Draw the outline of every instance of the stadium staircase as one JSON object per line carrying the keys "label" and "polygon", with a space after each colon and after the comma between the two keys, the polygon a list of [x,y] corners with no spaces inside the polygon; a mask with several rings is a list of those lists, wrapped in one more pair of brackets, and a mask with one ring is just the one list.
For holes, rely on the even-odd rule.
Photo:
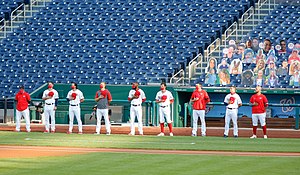
{"label": "stadium staircase", "polygon": [[[25,23],[26,19],[31,17],[38,12],[39,12],[40,9],[45,7],[47,2],[48,3],[52,1],[50,0],[18,0],[14,1],[6,0],[2,0],[2,3],[0,2],[2,5],[0,12],[2,12],[0,16],[0,39],[4,38],[15,31],[13,30],[19,28],[21,24]],[[5,6],[9,6],[6,9]]]}

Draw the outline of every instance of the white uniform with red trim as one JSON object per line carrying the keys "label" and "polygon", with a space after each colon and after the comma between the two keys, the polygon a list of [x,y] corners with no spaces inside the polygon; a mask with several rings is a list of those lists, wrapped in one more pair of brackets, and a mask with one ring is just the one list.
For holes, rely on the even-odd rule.
{"label": "white uniform with red trim", "polygon": [[73,124],[74,116],[75,114],[78,124],[78,128],[79,132],[82,132],[82,126],[81,115],[80,104],[80,100],[84,99],[83,93],[78,89],[74,90],[70,90],[67,95],[68,100],[73,95],[71,94],[76,93],[76,98],[74,100],[70,100],[69,103],[69,132],[71,133],[73,129]]}
{"label": "white uniform with red trim", "polygon": [[[225,128],[224,135],[228,136],[229,130],[230,120],[232,120],[234,129],[234,136],[238,136],[238,124],[237,126],[238,110],[239,104],[243,104],[242,103],[240,96],[236,93],[232,94],[231,93],[227,95],[226,96],[224,100],[225,103],[229,103],[228,104],[226,107],[225,124]],[[229,104],[230,100],[232,103],[233,104]]]}
{"label": "white uniform with red trim", "polygon": [[48,97],[48,95],[50,91],[54,93],[54,95],[49,99],[45,100],[44,110],[45,124],[45,130],[49,132],[49,126],[50,126],[49,122],[49,118],[51,118],[51,131],[55,131],[55,108],[54,110],[55,104],[55,100],[59,98],[58,93],[55,89],[49,90],[50,89],[46,89],[43,93],[42,99]]}
{"label": "white uniform with red trim", "polygon": [[[135,128],[134,124],[135,120],[135,117],[137,117],[138,123],[138,130],[140,135],[143,135],[143,131],[142,114],[142,103],[143,99],[147,99],[146,98],[144,91],[142,89],[138,89],[138,90],[140,93],[140,94],[139,98],[133,99],[131,100],[130,115],[130,133],[131,135],[135,135]],[[137,91],[133,89],[129,91],[129,93],[128,98],[132,98],[136,92]]]}
{"label": "white uniform with red trim", "polygon": [[159,111],[160,123],[164,123],[164,117],[166,118],[166,122],[168,123],[172,123],[171,113],[170,106],[171,102],[169,101],[174,100],[172,93],[170,91],[166,90],[165,92],[159,91],[157,93],[155,99],[160,101],[162,98],[162,96],[166,96],[167,97],[165,101],[166,102],[163,102],[159,103]]}

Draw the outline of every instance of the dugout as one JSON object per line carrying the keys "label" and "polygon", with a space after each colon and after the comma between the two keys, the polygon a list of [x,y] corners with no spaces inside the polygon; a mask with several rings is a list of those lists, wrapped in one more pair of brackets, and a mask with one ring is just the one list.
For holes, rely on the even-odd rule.
{"label": "dugout", "polygon": [[[299,104],[300,94],[300,89],[263,89],[262,93],[267,96],[269,103],[287,105],[285,106],[270,106],[269,109],[270,117],[286,118],[295,117],[295,107],[289,107],[288,104]],[[172,92],[175,99],[172,112],[173,116],[174,126],[178,127],[183,126],[186,111],[185,104],[188,103],[192,93],[195,87],[173,86],[168,85],[167,89]],[[129,115],[130,103],[126,100],[132,85],[107,85],[107,87],[111,92],[113,99],[112,105],[114,108],[118,106],[122,107],[122,112],[119,111],[120,119],[123,123],[128,123]],[[148,126],[157,125],[158,120],[157,113],[157,108],[154,102],[156,94],[159,90],[160,87],[158,83],[157,85],[138,86],[145,91],[147,99],[146,103],[143,104],[143,116],[144,124]],[[208,92],[212,102],[214,103],[207,106],[206,117],[213,118],[221,118],[225,116],[225,105],[216,105],[215,103],[221,103],[229,92],[229,87],[205,87],[204,89]],[[59,105],[56,114],[57,123],[62,124],[68,124],[68,104],[65,98],[70,88],[70,84],[55,84],[55,88],[59,94]],[[78,89],[82,91],[85,97],[85,102],[81,104],[81,116],[83,123],[85,120],[85,116],[89,115],[92,111],[92,107],[97,103],[94,100],[95,93],[99,88],[99,84],[95,85],[78,85]],[[251,96],[254,92],[254,88],[237,88],[237,92],[241,97],[244,104],[248,103]],[[32,100],[41,100],[42,94],[47,87],[46,83],[31,94]],[[245,105],[239,109],[239,117],[246,116],[251,118],[251,107],[246,105]],[[114,113],[113,109],[111,113]]]}

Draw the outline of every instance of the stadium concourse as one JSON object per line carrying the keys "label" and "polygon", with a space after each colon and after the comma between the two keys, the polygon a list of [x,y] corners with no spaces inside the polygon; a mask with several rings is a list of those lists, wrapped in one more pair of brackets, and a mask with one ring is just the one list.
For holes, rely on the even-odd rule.
{"label": "stadium concourse", "polygon": [[[273,128],[268,128],[268,138],[300,138],[300,130],[291,129]],[[223,137],[224,133],[224,127],[209,127],[210,125],[208,122],[207,133],[207,137],[214,136],[219,137]],[[174,136],[191,136],[192,128],[188,127],[174,127],[173,130]],[[111,129],[112,134],[122,134],[127,135],[130,131],[130,126],[112,126]],[[160,131],[160,127],[144,127],[144,135],[147,136],[147,135],[156,136]],[[249,138],[252,134],[252,128],[247,128],[239,128],[239,137],[244,137]],[[83,128],[83,134],[94,134],[96,125],[84,125]],[[38,124],[31,124],[31,132],[39,132],[44,133],[44,125]],[[10,131],[15,132],[15,125],[0,125],[0,131]],[[56,133],[66,133],[68,129],[68,125],[57,125]],[[259,128],[257,134],[258,138],[263,138],[262,132]],[[25,132],[25,126],[21,126],[21,132]],[[232,130],[229,131],[229,137],[233,137]],[[168,135],[169,131],[166,127],[166,137],[170,137]],[[100,133],[105,133],[105,129],[103,126]],[[73,130],[77,131],[77,126],[75,126]],[[75,131],[73,134],[77,134]],[[52,133],[47,133],[50,134]],[[106,134],[101,134],[104,135]],[[138,136],[140,135],[135,135]]]}

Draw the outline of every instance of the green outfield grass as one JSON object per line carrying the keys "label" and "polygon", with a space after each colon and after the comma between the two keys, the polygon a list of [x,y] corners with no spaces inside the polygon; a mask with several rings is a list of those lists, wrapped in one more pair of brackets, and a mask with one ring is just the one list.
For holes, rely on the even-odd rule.
{"label": "green outfield grass", "polygon": [[209,175],[215,175],[219,174],[226,175],[251,175],[255,174],[286,175],[286,174],[291,175],[298,174],[300,170],[298,163],[300,162],[300,157],[257,157],[235,156],[218,156],[196,155],[170,155],[148,154],[113,153],[112,153],[91,153],[83,155],[75,155],[63,157],[46,157],[35,159],[0,159],[0,175],[190,175],[202,174]]}
{"label": "green outfield grass", "polygon": [[101,135],[85,134],[81,135],[75,134],[68,135],[63,133],[47,134],[35,132],[28,133],[24,132],[17,133],[15,132],[6,132],[2,131],[0,134],[0,145],[20,145],[43,146],[65,146],[80,147],[103,148],[123,148],[156,149],[190,150],[212,150],[235,151],[282,152],[300,152],[300,139],[284,139],[274,138],[264,139],[260,138],[256,139],[242,138],[234,139],[236,138],[229,138],[225,139],[222,137],[199,137],[179,136],[171,137],[167,136],[163,137],[151,136],[138,136],[116,135],[109,135],[111,136]]}
{"label": "green outfield grass", "polygon": [[[202,155],[185,155],[163,154],[120,153],[90,153],[83,154],[54,157],[24,158],[12,158],[0,159],[0,175],[67,175],[131,175],[135,174],[156,175],[178,175],[201,174],[214,175],[219,174],[230,175],[241,174],[245,175],[262,174],[289,174],[287,175],[299,174],[300,170],[299,165],[300,157],[290,157],[238,156]],[[43,146],[66,146],[79,147],[102,148],[128,148],[151,149],[196,150],[250,151],[275,152],[300,152],[300,139],[261,139],[237,138],[239,139],[229,138],[225,139],[221,137],[198,137],[180,136],[170,137],[142,136],[110,135],[112,136],[87,134],[81,135],[75,134],[69,135],[61,133],[51,134],[46,134],[34,132],[30,133],[20,132],[22,133],[0,131],[0,145],[20,145]]]}

